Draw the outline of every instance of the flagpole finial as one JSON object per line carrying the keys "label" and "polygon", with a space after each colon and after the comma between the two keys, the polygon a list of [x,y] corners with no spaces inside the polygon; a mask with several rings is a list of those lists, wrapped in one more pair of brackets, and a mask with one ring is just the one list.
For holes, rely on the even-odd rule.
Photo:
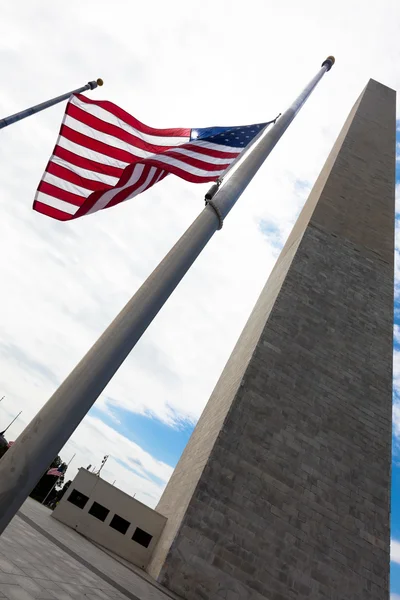
{"label": "flagpole finial", "polygon": [[98,86],[102,86],[104,82],[103,83],[103,79],[99,78],[97,80],[93,81],[89,81],[87,85],[86,87],[86,89],[88,89],[88,85],[90,90],[92,90],[98,87]]}
{"label": "flagpole finial", "polygon": [[330,70],[335,62],[335,58],[332,56],[328,56],[322,64],[321,67],[326,66],[328,71]]}

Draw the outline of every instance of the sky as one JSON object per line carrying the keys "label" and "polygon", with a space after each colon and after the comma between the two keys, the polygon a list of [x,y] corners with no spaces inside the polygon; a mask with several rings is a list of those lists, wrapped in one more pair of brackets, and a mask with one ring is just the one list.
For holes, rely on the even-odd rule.
{"label": "sky", "polygon": [[[337,0],[333,6],[319,1],[219,0],[156,0],[152,2],[72,0],[67,4],[14,0],[3,5],[0,26],[0,55],[1,59],[0,116],[8,115],[102,76],[105,86],[88,93],[93,98],[113,101],[145,123],[155,127],[199,127],[250,124],[272,119],[289,105],[315,73],[326,56],[334,53],[337,65],[324,78],[218,232],[60,453],[66,463],[75,455],[67,474],[72,478],[80,466],[99,466],[105,453],[111,455],[101,475],[154,508],[304,202],[352,105],[371,77],[395,89],[400,88],[400,7],[397,0],[367,3],[357,0]],[[191,184],[171,176],[128,203],[69,223],[55,222],[30,210],[34,194],[56,139],[65,105],[59,105],[2,130],[0,150],[1,177],[0,262],[0,398],[0,424],[5,424],[22,409],[23,413],[7,433],[9,439],[15,439],[203,208],[203,198],[208,186]],[[394,363],[394,442],[392,524],[392,600],[400,598],[400,307],[397,302]],[[396,271],[396,301],[400,293],[400,262]]]}

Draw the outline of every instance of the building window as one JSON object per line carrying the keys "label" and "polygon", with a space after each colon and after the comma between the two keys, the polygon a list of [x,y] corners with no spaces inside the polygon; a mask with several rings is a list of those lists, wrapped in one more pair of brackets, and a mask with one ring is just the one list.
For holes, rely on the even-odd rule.
{"label": "building window", "polygon": [[109,525],[114,529],[118,531],[123,534],[125,534],[128,529],[130,525],[130,523],[126,520],[119,516],[119,515],[115,514],[112,519]]}
{"label": "building window", "polygon": [[81,509],[83,509],[87,503],[89,499],[90,498],[80,492],[76,489],[73,489],[67,499],[68,501],[76,506]]}
{"label": "building window", "polygon": [[148,533],[145,531],[137,527],[132,537],[132,540],[145,547],[146,548],[148,547],[151,541],[153,536]]}
{"label": "building window", "polygon": [[108,515],[110,511],[105,507],[96,502],[93,502],[93,503],[89,511],[88,511],[90,515],[91,515],[103,522],[104,522]]}

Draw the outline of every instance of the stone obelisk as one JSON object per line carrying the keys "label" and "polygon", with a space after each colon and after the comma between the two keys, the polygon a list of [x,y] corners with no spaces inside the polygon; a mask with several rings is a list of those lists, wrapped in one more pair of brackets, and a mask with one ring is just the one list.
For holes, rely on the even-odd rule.
{"label": "stone obelisk", "polygon": [[188,600],[288,600],[293,599],[388,600],[389,580],[393,287],[395,159],[395,91],[371,80],[354,106],[305,205],[156,509],[169,519],[148,571],[168,588]]}

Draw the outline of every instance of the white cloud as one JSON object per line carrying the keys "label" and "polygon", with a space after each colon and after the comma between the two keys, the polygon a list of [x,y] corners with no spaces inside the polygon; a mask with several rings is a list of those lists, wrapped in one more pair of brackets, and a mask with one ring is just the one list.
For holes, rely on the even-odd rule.
{"label": "white cloud", "polygon": [[391,561],[400,564],[400,542],[393,539],[391,541],[391,547],[390,552],[391,550],[390,558],[391,556]]}
{"label": "white cloud", "polygon": [[391,594],[390,596],[390,600],[400,600],[400,595],[398,594]]}
{"label": "white cloud", "polygon": [[[110,99],[152,126],[202,126],[258,122],[273,117],[292,101],[329,53],[335,52],[338,64],[326,76],[228,218],[222,231],[216,235],[96,404],[105,411],[116,405],[137,413],[150,414],[169,424],[182,420],[196,421],[276,258],[277,246],[283,242],[352,104],[371,76],[394,88],[400,87],[400,74],[397,69],[398,5],[389,0],[369,9],[362,2],[346,3],[346,21],[338,5],[333,13],[319,2],[284,1],[272,6],[257,0],[245,4],[201,0],[141,3],[70,0],[68,10],[56,3],[39,6],[20,0],[2,6],[0,37],[2,64],[1,113],[6,115],[102,75],[106,86],[90,93],[93,97]],[[127,204],[69,224],[55,223],[31,212],[30,205],[38,182],[53,147],[64,107],[58,106],[1,131],[0,159],[2,177],[0,233],[2,293],[0,297],[0,392],[8,397],[0,405],[1,422],[23,408],[23,416],[9,431],[14,438],[66,376],[201,209],[206,186],[195,186],[171,177]],[[138,490],[152,504],[171,470],[98,420],[87,417],[64,452],[66,460],[77,450],[76,466],[98,462],[105,453],[113,455],[103,473],[129,491]],[[145,462],[147,471],[135,476],[120,464],[132,457]],[[371,45],[365,31],[374,30],[377,44]],[[275,235],[263,233],[260,222]]]}
{"label": "white cloud", "polygon": [[116,480],[115,485],[123,489],[145,503],[153,507],[157,504],[160,495],[172,473],[172,467],[156,460],[139,446],[105,424],[99,419],[88,416],[73,436],[64,450],[64,458],[67,462],[76,453],[67,473],[66,480],[74,476],[78,467],[82,466],[86,467],[90,464],[94,467],[99,468],[104,455],[109,453],[110,457],[101,472],[102,478],[112,483]]}
{"label": "white cloud", "polygon": [[[397,439],[400,438],[400,403],[396,401],[393,405],[393,410],[392,414],[393,422],[393,433]],[[396,448],[397,450],[397,445]]]}
{"label": "white cloud", "polygon": [[393,377],[395,384],[399,384],[398,383],[400,379],[400,351],[396,350],[395,350],[393,354]]}
{"label": "white cloud", "polygon": [[393,433],[396,438],[400,439],[400,403],[399,399],[400,391],[400,351],[394,349],[393,360],[393,386],[395,394],[395,398],[393,406],[393,410],[392,414],[393,418]]}

